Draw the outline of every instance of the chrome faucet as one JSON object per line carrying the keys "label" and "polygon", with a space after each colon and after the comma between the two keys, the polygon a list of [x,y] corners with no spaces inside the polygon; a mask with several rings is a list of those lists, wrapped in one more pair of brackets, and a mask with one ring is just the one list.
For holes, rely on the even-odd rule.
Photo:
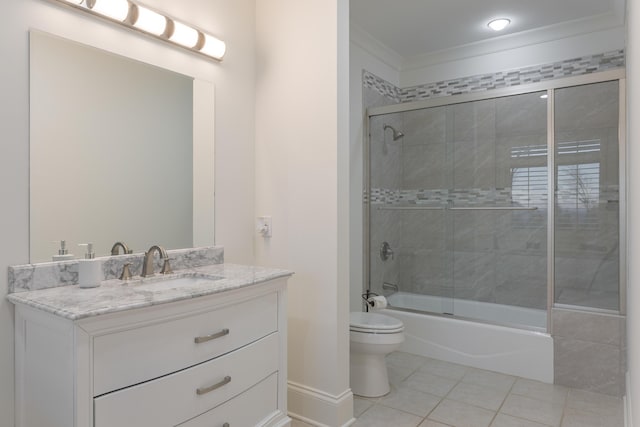
{"label": "chrome faucet", "polygon": [[112,256],[119,255],[119,248],[122,248],[123,252],[123,254],[132,254],[132,250],[124,243],[119,241],[112,246],[111,250],[111,254]]}
{"label": "chrome faucet", "polygon": [[154,276],[153,254],[156,250],[159,254],[161,259],[164,260],[164,265],[161,273],[165,274],[171,272],[170,266],[168,264],[169,259],[165,250],[162,246],[154,245],[144,254],[143,266],[141,276],[144,277]]}

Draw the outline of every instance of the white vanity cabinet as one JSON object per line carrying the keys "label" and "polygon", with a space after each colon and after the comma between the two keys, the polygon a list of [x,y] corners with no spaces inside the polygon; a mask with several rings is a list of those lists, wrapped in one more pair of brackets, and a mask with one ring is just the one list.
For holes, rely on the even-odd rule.
{"label": "white vanity cabinet", "polygon": [[16,304],[16,418],[18,427],[160,427],[165,426],[212,427],[287,426],[291,423],[286,413],[286,277],[263,283],[190,299],[73,320],[24,304]]}

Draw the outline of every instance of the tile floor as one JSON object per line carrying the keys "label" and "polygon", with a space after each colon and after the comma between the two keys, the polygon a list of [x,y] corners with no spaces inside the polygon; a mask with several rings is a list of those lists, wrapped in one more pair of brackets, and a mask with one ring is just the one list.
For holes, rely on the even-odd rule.
{"label": "tile floor", "polygon": [[[555,385],[551,385],[498,373],[463,366],[400,352],[396,352],[386,357],[392,389],[388,395],[374,399],[354,397],[354,415],[357,419],[352,427],[587,427],[622,427],[624,423],[622,399]],[[305,423],[294,421],[292,427],[309,427]]]}

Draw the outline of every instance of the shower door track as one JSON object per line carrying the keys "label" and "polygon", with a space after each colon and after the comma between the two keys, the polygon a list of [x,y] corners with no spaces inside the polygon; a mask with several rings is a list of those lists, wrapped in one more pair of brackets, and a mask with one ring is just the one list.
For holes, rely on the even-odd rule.
{"label": "shower door track", "polygon": [[375,209],[380,210],[461,210],[493,210],[516,211],[531,211],[539,209],[536,207],[500,206],[490,206],[468,207],[430,207],[410,206],[412,207],[404,206],[396,206],[384,207],[380,206]]}
{"label": "shower door track", "polygon": [[498,206],[493,207],[489,206],[485,207],[484,206],[480,207],[451,207],[446,210],[461,211],[474,211],[479,210],[490,211],[494,211],[498,210],[503,211],[533,211],[538,209],[538,207],[520,207]]}

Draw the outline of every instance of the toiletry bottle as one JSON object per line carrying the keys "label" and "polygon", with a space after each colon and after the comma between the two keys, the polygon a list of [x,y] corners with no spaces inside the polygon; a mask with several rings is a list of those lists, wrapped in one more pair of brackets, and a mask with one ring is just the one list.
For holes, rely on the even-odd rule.
{"label": "toiletry bottle", "polygon": [[69,254],[67,249],[66,248],[66,240],[62,240],[58,243],[60,243],[60,247],[58,251],[58,255],[53,255],[52,257],[52,261],[63,261],[75,259],[73,254]]}
{"label": "toiletry bottle", "polygon": [[95,259],[95,254],[93,251],[93,243],[88,243],[86,244],[81,244],[78,246],[86,246],[85,258],[78,260],[78,283],[80,288],[87,288],[98,287],[103,278],[102,276],[101,261]]}

